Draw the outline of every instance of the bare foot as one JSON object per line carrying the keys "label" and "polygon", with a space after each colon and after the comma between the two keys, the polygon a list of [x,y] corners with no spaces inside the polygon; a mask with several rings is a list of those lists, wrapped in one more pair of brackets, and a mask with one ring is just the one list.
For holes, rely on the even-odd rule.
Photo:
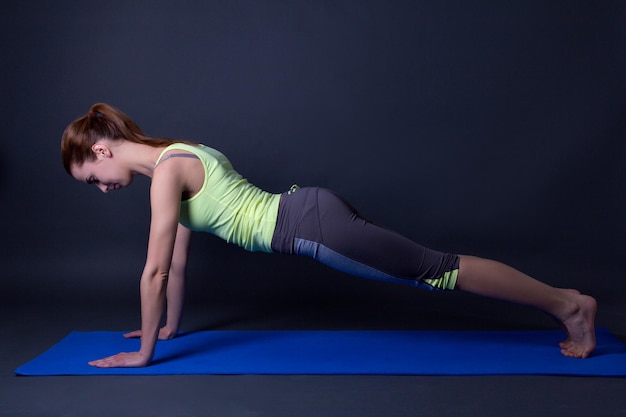
{"label": "bare foot", "polygon": [[564,316],[561,321],[566,330],[568,337],[565,341],[560,343],[561,353],[567,357],[580,358],[587,358],[595,348],[596,344],[594,323],[597,306],[596,300],[592,297],[571,291],[566,291],[571,300],[576,307]]}

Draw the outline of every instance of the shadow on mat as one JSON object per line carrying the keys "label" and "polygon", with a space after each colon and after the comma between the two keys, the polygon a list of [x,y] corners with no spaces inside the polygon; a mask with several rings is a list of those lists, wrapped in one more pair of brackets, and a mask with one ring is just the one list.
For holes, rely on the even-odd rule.
{"label": "shadow on mat", "polygon": [[[272,338],[276,339],[276,334],[268,335],[255,333],[254,338],[248,332],[234,331],[232,333],[224,334],[225,331],[221,331],[219,338],[212,339],[207,342],[206,338],[201,338],[196,340],[192,340],[194,335],[200,333],[201,331],[195,332],[186,332],[179,335],[176,339],[187,339],[188,341],[181,348],[174,351],[164,352],[162,357],[159,357],[152,361],[152,365],[160,364],[181,359],[188,359],[197,356],[205,355],[208,352],[229,349],[233,347],[240,346],[263,339]],[[163,341],[160,343],[166,343],[169,341]]]}

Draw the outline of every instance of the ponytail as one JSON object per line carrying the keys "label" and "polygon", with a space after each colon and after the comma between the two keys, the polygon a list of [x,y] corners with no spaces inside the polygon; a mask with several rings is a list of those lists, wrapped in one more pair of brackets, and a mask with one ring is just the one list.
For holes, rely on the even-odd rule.
{"label": "ponytail", "polygon": [[95,160],[96,156],[92,150],[92,146],[102,139],[115,140],[124,140],[153,147],[163,147],[180,142],[195,145],[194,142],[161,138],[157,139],[146,136],[136,123],[120,110],[105,103],[97,103],[92,105],[87,114],[70,123],[63,133],[61,144],[61,153],[63,165],[70,176],[72,164],[80,166],[85,162]]}

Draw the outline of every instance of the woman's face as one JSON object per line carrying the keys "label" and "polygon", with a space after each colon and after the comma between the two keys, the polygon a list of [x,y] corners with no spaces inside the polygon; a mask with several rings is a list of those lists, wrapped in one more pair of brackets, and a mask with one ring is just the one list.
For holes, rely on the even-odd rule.
{"label": "woman's face", "polygon": [[80,181],[88,184],[97,186],[101,191],[106,193],[111,190],[116,190],[127,186],[131,184],[133,179],[132,173],[128,170],[123,168],[115,158],[110,154],[97,154],[97,159],[92,161],[86,161],[80,166],[73,165],[71,171],[74,178]]}

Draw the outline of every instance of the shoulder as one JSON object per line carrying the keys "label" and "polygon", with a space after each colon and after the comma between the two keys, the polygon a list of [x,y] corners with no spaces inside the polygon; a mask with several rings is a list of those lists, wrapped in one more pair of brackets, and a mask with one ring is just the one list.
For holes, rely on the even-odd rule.
{"label": "shoulder", "polygon": [[160,192],[164,189],[172,189],[179,193],[182,192],[189,194],[194,194],[201,188],[205,178],[205,170],[206,158],[203,154],[203,147],[199,147],[183,144],[174,144],[163,151],[154,169],[153,174],[151,188],[152,192]]}
{"label": "shoulder", "polygon": [[177,182],[176,180],[183,179],[185,175],[185,164],[177,160],[183,158],[172,158],[170,159],[163,159],[163,163],[159,163],[154,169],[151,184],[151,188],[167,183],[171,184]]}

